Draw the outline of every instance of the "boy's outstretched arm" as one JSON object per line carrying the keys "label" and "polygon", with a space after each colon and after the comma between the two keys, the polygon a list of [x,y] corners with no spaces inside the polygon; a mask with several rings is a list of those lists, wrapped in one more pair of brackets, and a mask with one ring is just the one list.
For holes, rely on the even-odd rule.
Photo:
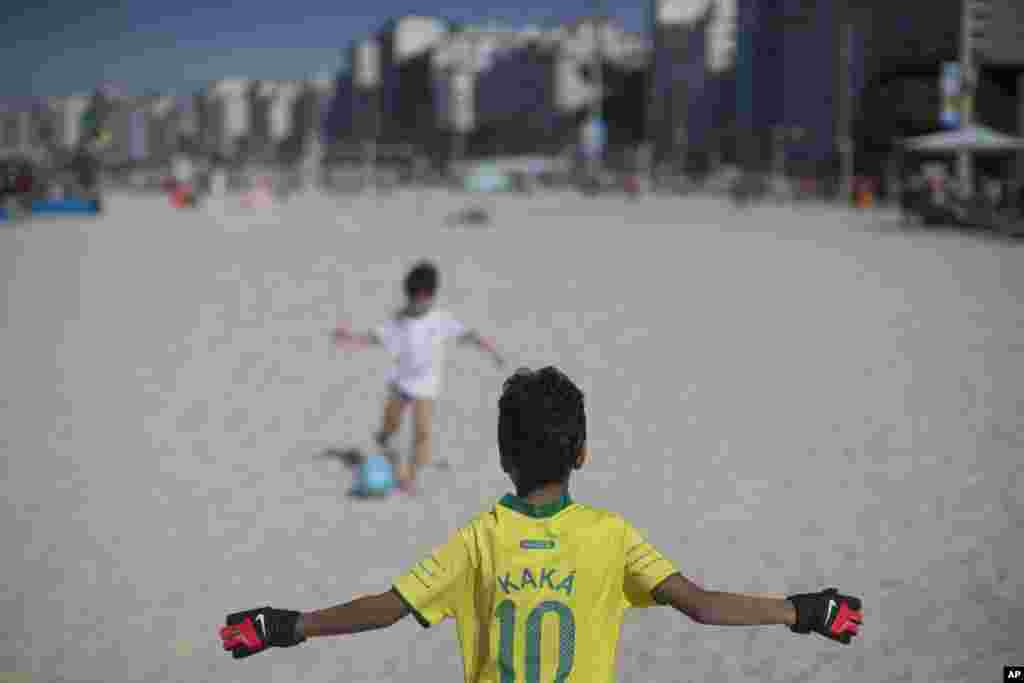
{"label": "boy's outstretched arm", "polygon": [[505,360],[498,351],[495,344],[490,340],[484,337],[474,330],[471,330],[458,337],[457,343],[462,344],[472,344],[490,355],[499,369],[505,367]]}
{"label": "boy's outstretched arm", "polygon": [[353,347],[380,346],[382,342],[375,332],[355,333],[343,327],[337,327],[333,333],[333,339],[338,346]]}
{"label": "boy's outstretched arm", "polygon": [[344,604],[321,610],[304,613],[267,607],[248,610],[228,615],[226,622],[220,633],[224,649],[231,651],[234,658],[244,658],[263,651],[270,647],[291,647],[314,637],[351,634],[388,627],[396,623],[410,613],[410,609],[394,590],[376,595],[361,597]]}
{"label": "boy's outstretched arm", "polygon": [[382,594],[361,597],[344,604],[316,611],[304,613],[299,618],[298,627],[305,638],[352,634],[391,626],[409,614],[410,609],[393,589]]}
{"label": "boy's outstretched arm", "polygon": [[857,633],[862,621],[861,600],[856,597],[839,594],[835,588],[816,593],[802,594],[786,597],[781,595],[773,596],[707,591],[688,580],[680,574],[674,574],[658,585],[651,594],[658,603],[670,605],[699,623],[706,625],[785,625],[797,633],[809,633],[813,631],[847,645]]}
{"label": "boy's outstretched arm", "polygon": [[697,622],[706,625],[791,625],[796,624],[796,609],[784,597],[775,598],[705,590],[679,574],[673,574],[654,589],[653,596],[658,603],[670,605]]}

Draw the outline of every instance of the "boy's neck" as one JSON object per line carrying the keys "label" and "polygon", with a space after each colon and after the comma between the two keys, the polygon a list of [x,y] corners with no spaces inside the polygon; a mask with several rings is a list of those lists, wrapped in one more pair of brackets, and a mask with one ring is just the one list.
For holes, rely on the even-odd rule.
{"label": "boy's neck", "polygon": [[408,303],[404,309],[403,314],[408,317],[419,317],[424,315],[431,310],[431,304],[422,304]]}
{"label": "boy's neck", "polygon": [[555,483],[551,484],[547,484],[535,490],[522,499],[532,505],[544,505],[558,501],[569,493],[568,483]]}

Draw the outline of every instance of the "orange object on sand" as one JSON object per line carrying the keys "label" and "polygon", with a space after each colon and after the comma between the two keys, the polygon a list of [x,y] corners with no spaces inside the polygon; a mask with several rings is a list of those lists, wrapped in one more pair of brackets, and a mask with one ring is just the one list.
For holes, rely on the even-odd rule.
{"label": "orange object on sand", "polygon": [[192,188],[190,184],[180,184],[172,191],[170,200],[173,208],[189,208],[193,206],[194,200]]}

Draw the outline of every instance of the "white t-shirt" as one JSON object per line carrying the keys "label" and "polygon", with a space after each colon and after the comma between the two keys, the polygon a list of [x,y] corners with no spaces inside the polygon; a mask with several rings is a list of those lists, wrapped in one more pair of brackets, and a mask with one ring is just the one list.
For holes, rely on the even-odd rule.
{"label": "white t-shirt", "polygon": [[389,380],[405,393],[417,398],[436,398],[440,390],[444,356],[444,342],[467,333],[467,328],[450,314],[439,310],[432,310],[420,317],[400,317],[387,321],[374,330],[386,349],[396,360]]}

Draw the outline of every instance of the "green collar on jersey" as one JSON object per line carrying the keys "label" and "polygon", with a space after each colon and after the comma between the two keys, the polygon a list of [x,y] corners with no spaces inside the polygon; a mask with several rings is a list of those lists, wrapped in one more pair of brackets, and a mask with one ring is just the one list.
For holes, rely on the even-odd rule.
{"label": "green collar on jersey", "polygon": [[568,494],[564,495],[559,499],[550,503],[539,505],[532,504],[512,494],[506,494],[499,502],[503,505],[517,512],[533,518],[544,518],[551,517],[570,506],[573,502]]}

